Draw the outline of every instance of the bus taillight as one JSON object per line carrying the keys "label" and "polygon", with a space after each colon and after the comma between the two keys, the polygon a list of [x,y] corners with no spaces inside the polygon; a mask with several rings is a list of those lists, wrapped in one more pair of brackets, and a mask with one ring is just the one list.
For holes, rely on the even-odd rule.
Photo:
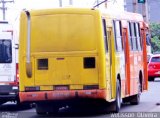
{"label": "bus taillight", "polygon": [[15,80],[18,84],[19,80],[19,67],[17,62],[16,65],[16,80]]}

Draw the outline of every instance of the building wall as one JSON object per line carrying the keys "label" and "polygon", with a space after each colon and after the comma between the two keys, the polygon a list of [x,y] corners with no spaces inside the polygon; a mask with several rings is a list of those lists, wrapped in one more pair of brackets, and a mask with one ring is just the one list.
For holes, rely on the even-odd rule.
{"label": "building wall", "polygon": [[[147,0],[148,2],[148,18],[149,22],[153,23],[154,22],[160,23],[160,11],[159,13],[160,9],[160,0]],[[126,10],[132,12],[133,12],[133,0],[126,0]],[[137,3],[138,8],[136,9],[138,9],[138,13],[142,14],[143,10],[142,12],[142,4],[141,3]]]}
{"label": "building wall", "polygon": [[150,0],[148,1],[149,3],[148,2],[149,9],[149,13],[150,15],[149,16],[150,22],[155,22],[160,23],[160,0]]}

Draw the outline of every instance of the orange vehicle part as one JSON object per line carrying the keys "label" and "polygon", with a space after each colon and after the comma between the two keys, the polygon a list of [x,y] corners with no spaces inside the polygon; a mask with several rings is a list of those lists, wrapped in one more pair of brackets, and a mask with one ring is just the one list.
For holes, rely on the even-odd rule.
{"label": "orange vehicle part", "polygon": [[21,102],[28,101],[28,102],[31,101],[36,101],[51,100],[63,100],[67,99],[80,98],[94,98],[105,99],[107,95],[106,92],[106,90],[75,90],[65,91],[61,90],[59,91],[50,91],[34,92],[20,92],[19,94],[21,99],[20,100]]}

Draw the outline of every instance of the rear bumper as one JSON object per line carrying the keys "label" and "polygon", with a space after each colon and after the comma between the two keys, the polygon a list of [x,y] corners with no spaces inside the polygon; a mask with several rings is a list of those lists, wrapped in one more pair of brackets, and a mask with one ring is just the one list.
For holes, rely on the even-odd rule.
{"label": "rear bumper", "polygon": [[106,97],[107,93],[106,95],[106,90],[72,90],[68,91],[42,91],[36,92],[38,91],[34,92],[21,92],[19,93],[20,97],[20,101],[23,102],[29,102],[33,101],[32,102],[48,100],[64,100],[78,98],[90,98],[97,99],[95,98],[102,99],[106,99],[107,95]]}
{"label": "rear bumper", "polygon": [[160,77],[160,70],[148,70],[148,76],[151,77]]}
{"label": "rear bumper", "polygon": [[15,95],[0,95],[0,101],[8,101],[17,100],[19,95],[18,94],[18,93],[13,94]]}
{"label": "rear bumper", "polygon": [[19,96],[19,90],[18,86],[12,85],[0,85],[0,101],[7,101],[5,102],[13,100],[17,100],[17,99]]}

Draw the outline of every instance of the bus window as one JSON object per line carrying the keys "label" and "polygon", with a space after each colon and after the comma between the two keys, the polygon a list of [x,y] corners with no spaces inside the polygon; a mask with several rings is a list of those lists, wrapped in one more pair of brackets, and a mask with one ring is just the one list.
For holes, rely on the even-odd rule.
{"label": "bus window", "polygon": [[131,24],[132,23],[128,22],[128,26],[129,36],[128,34],[129,38],[128,36],[129,40],[130,50],[133,50],[133,42],[131,36],[132,38],[131,28]]}
{"label": "bus window", "polygon": [[115,37],[116,51],[119,52],[123,50],[122,41],[122,36],[121,23],[120,21],[114,21],[114,29]]}
{"label": "bus window", "polygon": [[143,46],[144,42],[144,32],[145,34],[144,29],[141,29],[141,39],[142,49],[143,51],[143,47],[145,46]]}
{"label": "bus window", "polygon": [[142,49],[140,41],[140,34],[139,23],[135,23],[136,35],[137,40],[138,50],[141,50]]}
{"label": "bus window", "polygon": [[106,22],[104,18],[103,21],[103,26],[104,38],[105,44],[106,52],[108,52],[108,46],[107,35],[106,26]]}
{"label": "bus window", "polygon": [[12,61],[12,51],[11,44],[11,40],[0,40],[0,63],[11,63]]}
{"label": "bus window", "polygon": [[131,29],[132,37],[131,35],[133,46],[133,50],[137,50],[137,45],[136,36],[135,23],[132,22],[131,25]]}
{"label": "bus window", "polygon": [[149,47],[151,44],[150,40],[151,40],[150,36],[147,32],[146,37],[146,43]]}
{"label": "bus window", "polygon": [[138,23],[134,23],[134,34],[135,46],[135,50],[138,50],[138,46],[137,35],[138,32],[136,30],[136,24]]}

